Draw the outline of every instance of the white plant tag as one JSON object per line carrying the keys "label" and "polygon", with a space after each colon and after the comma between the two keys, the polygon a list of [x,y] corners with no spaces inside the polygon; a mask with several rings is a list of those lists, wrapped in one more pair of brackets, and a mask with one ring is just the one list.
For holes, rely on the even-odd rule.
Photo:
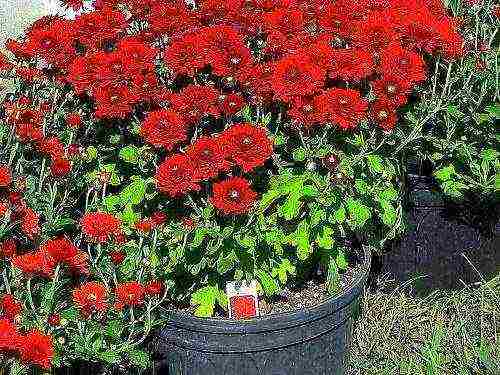
{"label": "white plant tag", "polygon": [[228,305],[229,317],[236,320],[249,319],[259,316],[257,285],[256,280],[253,280],[249,283],[244,280],[240,281],[230,282],[226,284],[226,291],[228,298]]}

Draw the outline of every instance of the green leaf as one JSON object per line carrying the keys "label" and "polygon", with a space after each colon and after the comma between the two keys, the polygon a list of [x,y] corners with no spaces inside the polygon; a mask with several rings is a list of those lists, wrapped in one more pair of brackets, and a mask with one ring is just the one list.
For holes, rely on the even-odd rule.
{"label": "green leaf", "polygon": [[104,351],[106,352],[101,352],[97,354],[98,358],[108,364],[115,364],[119,363],[121,359],[121,355],[119,352],[113,351]]}
{"label": "green leaf", "polygon": [[359,194],[364,195],[368,194],[369,190],[369,186],[364,180],[358,179],[355,181],[355,185],[356,189],[359,193]]}
{"label": "green leaf", "polygon": [[268,296],[272,296],[276,294],[280,291],[280,288],[277,282],[266,272],[262,270],[256,271],[256,275],[259,280],[263,290]]}
{"label": "green leaf", "polygon": [[351,218],[354,222],[355,227],[359,228],[362,227],[371,216],[370,209],[358,200],[351,198],[347,199],[347,206],[349,214]]}
{"label": "green leaf", "polygon": [[125,189],[124,188],[120,194],[121,205],[125,205],[129,204],[132,205],[137,205],[141,203],[144,199],[146,192],[146,183],[141,177],[135,176],[131,176],[132,182]]}
{"label": "green leaf", "polygon": [[398,195],[398,193],[396,189],[392,186],[391,186],[380,192],[379,197],[380,201],[381,200],[393,201],[397,199]]}
{"label": "green leaf", "polygon": [[346,255],[344,251],[340,248],[339,248],[337,252],[337,254],[335,258],[335,261],[339,269],[344,270],[346,270],[348,266],[348,263]]}
{"label": "green leaf", "polygon": [[486,149],[481,152],[481,157],[483,160],[490,161],[494,161],[498,158],[499,154],[499,153],[497,150],[493,149]]}
{"label": "green leaf", "polygon": [[121,201],[120,196],[116,195],[109,195],[104,198],[103,202],[106,207],[107,211],[111,212],[115,210],[118,207],[116,206],[121,206]]}
{"label": "green leaf", "polygon": [[120,149],[119,154],[120,159],[128,163],[136,164],[138,160],[140,152],[139,148],[133,145],[130,145]]}
{"label": "green leaf", "polygon": [[449,166],[439,169],[434,172],[434,176],[440,181],[445,181],[450,180],[455,173],[455,169],[453,165],[449,165]]}
{"label": "green leaf", "polygon": [[123,329],[123,322],[120,320],[110,320],[107,325],[105,331],[106,335],[112,338],[117,339],[120,337]]}
{"label": "green leaf", "polygon": [[295,241],[297,248],[297,255],[300,260],[305,260],[311,255],[313,250],[310,241],[309,225],[307,221],[303,220],[298,226],[295,233]]}
{"label": "green leaf", "polygon": [[270,275],[274,278],[278,277],[278,278],[282,285],[286,285],[288,278],[288,274],[293,275],[296,273],[296,268],[290,261],[290,260],[285,258],[281,260],[281,262],[278,267],[274,267]]}
{"label": "green leaf", "polygon": [[291,220],[295,218],[299,215],[302,204],[301,200],[303,192],[302,193],[303,185],[304,180],[300,179],[302,180],[294,181],[290,186],[290,193],[284,204],[280,206],[279,211],[280,215],[287,220]]}
{"label": "green leaf", "polygon": [[131,205],[127,205],[121,213],[120,216],[121,220],[126,224],[130,226],[134,225],[138,220],[139,222],[140,216],[136,213],[135,213],[132,206]]}
{"label": "green leaf", "polygon": [[346,210],[343,205],[340,208],[335,211],[333,215],[334,219],[337,223],[342,224],[346,219]]}
{"label": "green leaf", "polygon": [[397,216],[396,211],[392,204],[389,202],[384,200],[380,202],[383,211],[382,216],[382,220],[385,225],[389,226],[393,226],[396,220]]}
{"label": "green leaf", "polygon": [[213,316],[215,305],[218,298],[219,291],[217,287],[211,286],[206,286],[206,287],[199,289],[192,294],[190,304],[197,307],[194,313],[196,317],[209,317]]}
{"label": "green leaf", "polygon": [[447,108],[447,113],[453,117],[457,119],[460,119],[464,117],[465,115],[464,113],[459,110],[457,106],[450,104]]}
{"label": "green leaf", "polygon": [[129,359],[132,365],[138,367],[142,369],[144,369],[148,368],[151,363],[151,359],[149,354],[146,351],[132,349],[127,352],[128,356]]}
{"label": "green leaf", "polygon": [[269,190],[265,193],[262,196],[259,206],[260,211],[263,212],[267,209],[268,209],[271,204],[280,197],[285,194],[282,191],[275,189],[271,190]]}
{"label": "green leaf", "polygon": [[367,158],[367,162],[370,169],[373,173],[381,173],[383,170],[383,162],[381,157],[377,155],[368,155]]}
{"label": "green leaf", "polygon": [[230,254],[224,254],[223,252],[220,254],[218,259],[216,263],[217,268],[217,272],[221,275],[223,275],[233,269],[235,265],[236,265],[238,261],[238,257],[234,251],[232,251],[228,253]]}
{"label": "green leaf", "polygon": [[327,226],[324,226],[320,234],[319,232],[316,238],[316,242],[320,248],[327,249],[332,249],[335,241],[334,240],[333,235],[334,231],[331,227]]}
{"label": "green leaf", "polygon": [[194,237],[191,243],[191,246],[194,248],[199,247],[203,242],[208,233],[208,229],[204,227],[197,227],[194,233]]}
{"label": "green leaf", "polygon": [[293,159],[300,162],[305,160],[306,158],[306,151],[304,148],[300,147],[300,148],[295,149],[292,154]]}

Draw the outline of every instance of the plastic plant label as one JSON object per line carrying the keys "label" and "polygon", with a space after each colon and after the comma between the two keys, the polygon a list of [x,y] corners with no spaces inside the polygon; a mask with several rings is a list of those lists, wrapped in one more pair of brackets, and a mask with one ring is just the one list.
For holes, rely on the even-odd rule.
{"label": "plastic plant label", "polygon": [[226,285],[226,294],[227,292],[229,307],[228,305],[229,317],[236,320],[249,319],[259,316],[257,286],[257,282],[253,280],[249,283],[245,281],[235,282],[231,282]]}

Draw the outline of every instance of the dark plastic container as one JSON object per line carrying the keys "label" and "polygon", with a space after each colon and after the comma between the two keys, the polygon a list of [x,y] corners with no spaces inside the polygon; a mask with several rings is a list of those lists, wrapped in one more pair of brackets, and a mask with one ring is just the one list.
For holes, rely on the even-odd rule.
{"label": "dark plastic container", "polygon": [[166,375],[340,375],[346,373],[353,323],[359,307],[359,299],[368,276],[371,262],[371,251],[365,247],[363,263],[350,288],[341,295],[327,300],[312,308],[290,313],[271,315],[266,317],[243,321],[233,321],[217,319],[203,319],[172,312],[168,322],[158,335],[155,345],[156,351],[163,359],[164,367],[157,367],[155,373]]}
{"label": "dark plastic container", "polygon": [[406,204],[408,231],[402,238],[394,242],[392,248],[377,259],[381,264],[379,274],[387,275],[399,284],[412,279],[413,291],[423,296],[437,289],[446,289],[451,290],[461,288],[468,284],[480,281],[481,276],[487,279],[497,271],[500,264],[500,243],[498,219],[500,206],[467,206],[447,201],[437,183],[431,175],[432,171],[430,166],[424,166],[416,169],[410,164],[406,182]]}

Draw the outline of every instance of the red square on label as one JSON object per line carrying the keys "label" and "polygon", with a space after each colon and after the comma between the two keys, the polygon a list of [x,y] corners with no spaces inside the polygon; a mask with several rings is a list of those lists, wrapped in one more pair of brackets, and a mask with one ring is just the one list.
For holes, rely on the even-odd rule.
{"label": "red square on label", "polygon": [[234,296],[230,298],[230,305],[233,319],[246,319],[255,317],[257,314],[257,309],[255,297],[250,295],[245,295],[241,296]]}

